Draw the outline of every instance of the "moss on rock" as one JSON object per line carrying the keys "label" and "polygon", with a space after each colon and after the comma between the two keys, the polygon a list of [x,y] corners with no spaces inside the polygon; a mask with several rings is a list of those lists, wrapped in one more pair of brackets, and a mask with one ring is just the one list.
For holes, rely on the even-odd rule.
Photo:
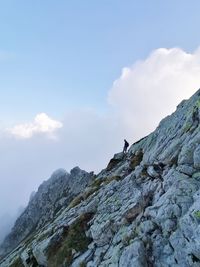
{"label": "moss on rock", "polygon": [[24,267],[24,266],[20,257],[19,257],[13,261],[9,267]]}
{"label": "moss on rock", "polygon": [[129,167],[130,165],[130,168],[134,170],[136,166],[140,165],[141,162],[143,158],[143,152],[144,151],[140,150],[138,151],[131,157]]}
{"label": "moss on rock", "polygon": [[77,220],[64,231],[62,236],[54,242],[51,243],[47,250],[48,264],[49,267],[55,267],[64,265],[65,266],[70,266],[73,260],[73,254],[77,252],[78,252],[82,253],[86,251],[89,244],[91,243],[92,239],[86,236],[85,232],[88,230],[88,222],[92,219],[93,215],[93,213],[85,213],[80,216]]}

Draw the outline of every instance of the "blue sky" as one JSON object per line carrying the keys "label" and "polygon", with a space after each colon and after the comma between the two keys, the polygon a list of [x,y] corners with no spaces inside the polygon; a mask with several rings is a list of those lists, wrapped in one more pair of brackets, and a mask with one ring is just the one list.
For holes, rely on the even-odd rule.
{"label": "blue sky", "polygon": [[137,60],[145,58],[152,50],[161,47],[171,47],[178,46],[190,52],[197,48],[200,42],[199,30],[200,20],[199,14],[200,6],[199,1],[127,1],[108,0],[94,1],[54,1],[50,0],[38,1],[7,0],[1,2],[0,13],[0,52],[5,55],[0,62],[0,97],[1,101],[0,112],[7,121],[21,121],[29,119],[37,113],[45,111],[53,116],[60,117],[65,113],[66,109],[83,106],[88,107],[94,107],[100,110],[106,108],[107,91],[111,88],[113,82],[120,74],[122,67],[129,65]]}
{"label": "blue sky", "polygon": [[[37,189],[41,182],[49,178],[54,170],[61,167],[68,171],[77,165],[86,170],[97,172],[106,166],[113,154],[122,150],[124,137],[130,144],[153,131],[161,119],[175,110],[176,106],[182,99],[190,97],[200,86],[200,37],[199,33],[200,17],[200,1],[172,0],[165,1],[157,0],[148,1],[88,0],[56,0],[7,0],[0,3],[0,150],[0,230],[5,228],[1,224],[2,215],[14,215],[19,207],[27,204],[31,192]],[[0,241],[5,232],[0,233]]]}

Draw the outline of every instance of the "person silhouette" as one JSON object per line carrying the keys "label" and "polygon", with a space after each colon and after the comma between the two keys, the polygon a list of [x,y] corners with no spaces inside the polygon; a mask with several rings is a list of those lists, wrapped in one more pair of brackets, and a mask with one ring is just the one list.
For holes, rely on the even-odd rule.
{"label": "person silhouette", "polygon": [[125,154],[126,153],[129,146],[129,144],[125,138],[124,140],[124,144],[123,153]]}

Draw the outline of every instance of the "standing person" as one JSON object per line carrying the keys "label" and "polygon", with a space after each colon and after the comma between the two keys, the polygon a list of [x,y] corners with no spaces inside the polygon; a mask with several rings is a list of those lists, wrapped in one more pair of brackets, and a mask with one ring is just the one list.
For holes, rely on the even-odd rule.
{"label": "standing person", "polygon": [[123,153],[125,154],[126,153],[129,146],[129,144],[125,138],[124,140],[124,144]]}

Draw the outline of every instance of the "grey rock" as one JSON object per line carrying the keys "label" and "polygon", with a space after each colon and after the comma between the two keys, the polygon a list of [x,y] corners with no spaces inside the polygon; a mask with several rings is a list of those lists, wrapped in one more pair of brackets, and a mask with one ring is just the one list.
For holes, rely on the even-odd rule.
{"label": "grey rock", "polygon": [[86,252],[74,260],[71,266],[72,267],[80,267],[81,264],[85,264],[90,261],[91,257],[92,259],[93,251],[91,250],[87,250]]}
{"label": "grey rock", "polygon": [[113,158],[117,160],[122,160],[124,157],[124,153],[122,152],[115,154]]}
{"label": "grey rock", "polygon": [[50,240],[46,239],[41,242],[36,243],[32,248],[32,252],[37,261],[39,265],[44,266],[46,266],[48,262],[47,257],[44,252],[48,245]]}
{"label": "grey rock", "polygon": [[193,157],[194,163],[194,167],[199,170],[200,168],[200,145],[198,145],[194,151],[194,157],[193,155],[194,159]]}
{"label": "grey rock", "polygon": [[143,243],[140,241],[136,241],[129,246],[125,248],[120,258],[119,263],[119,267],[147,267],[148,265],[147,263],[145,249]]}
{"label": "grey rock", "polygon": [[147,168],[147,172],[149,175],[150,176],[154,178],[159,178],[160,177],[160,173],[157,171],[156,171],[154,166],[150,166]]}
{"label": "grey rock", "polygon": [[110,227],[110,220],[108,220],[103,223],[105,224],[101,223],[100,225],[96,224],[92,225],[90,229],[91,233],[93,239],[97,245],[98,246],[103,246],[109,243],[111,239],[113,236],[113,234]]}
{"label": "grey rock", "polygon": [[[94,178],[93,173],[87,173],[76,167],[69,174],[64,170],[57,170],[48,181],[44,182],[30,199],[29,204],[17,221],[12,231],[0,248],[0,255],[11,252],[0,261],[0,267],[7,267],[19,260],[20,254],[25,265],[31,267],[36,260],[38,265],[46,267],[56,266],[56,262],[52,262],[47,250],[53,246],[53,254],[62,256],[63,250],[71,256],[72,266],[86,265],[88,267],[143,267],[147,266],[164,267],[193,267],[200,266],[200,168],[200,125],[193,121],[193,114],[194,106],[200,106],[200,89],[189,100],[182,102],[174,113],[162,120],[154,132],[135,143],[131,146],[127,154],[119,153],[114,155],[107,167]],[[58,267],[65,266],[65,260]],[[67,205],[73,200],[73,205]]]}
{"label": "grey rock", "polygon": [[183,146],[178,158],[178,164],[180,165],[182,164],[193,165],[194,161],[193,155],[196,148],[196,144],[194,143],[188,143],[190,144],[186,144]]}
{"label": "grey rock", "polygon": [[194,166],[186,165],[180,165],[175,169],[179,172],[185,174],[189,176],[192,176],[195,171],[196,170],[192,167]]}
{"label": "grey rock", "polygon": [[[54,218],[56,211],[60,209],[62,203],[65,205],[69,204],[71,200],[85,188],[92,181],[93,177],[93,173],[88,173],[77,167],[72,170],[70,175],[64,169],[60,169],[54,172],[51,177],[47,181],[43,182],[38,189],[38,190],[31,199],[27,207],[21,215],[17,220],[10,234],[6,238],[0,248],[0,254],[5,254],[15,247],[36,228],[38,229]],[[65,201],[63,202],[63,197],[65,197]]]}
{"label": "grey rock", "polygon": [[152,232],[156,229],[156,224],[149,220],[143,222],[141,222],[140,227],[140,229],[139,229],[141,233],[142,234],[147,235],[145,234],[150,234]]}

